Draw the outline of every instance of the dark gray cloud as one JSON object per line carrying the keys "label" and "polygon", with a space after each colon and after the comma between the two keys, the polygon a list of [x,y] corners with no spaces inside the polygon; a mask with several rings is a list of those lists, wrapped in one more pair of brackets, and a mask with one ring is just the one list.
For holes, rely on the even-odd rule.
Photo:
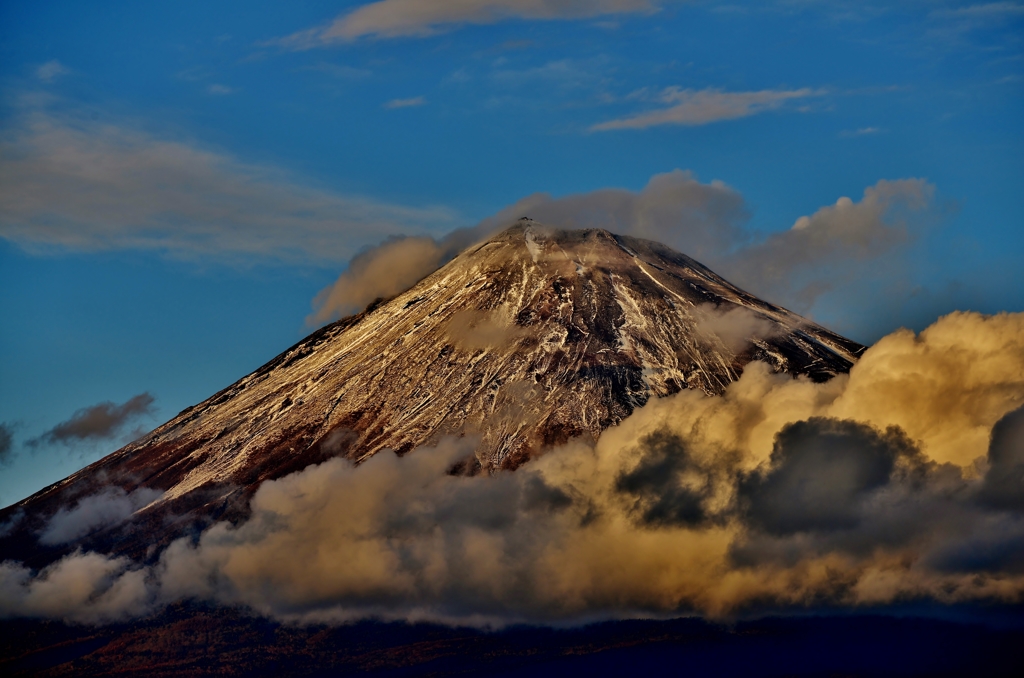
{"label": "dark gray cloud", "polygon": [[883,432],[855,421],[815,418],[789,426],[779,433],[768,470],[740,478],[737,487],[741,518],[748,531],[730,547],[733,562],[751,567],[776,562],[792,566],[815,554],[821,558],[836,554],[865,560],[880,551],[912,553],[915,562],[937,573],[1024,573],[1024,515],[1020,510],[1020,489],[1011,485],[1021,478],[1020,451],[1005,455],[1015,439],[1019,446],[1022,420],[1019,410],[1004,417],[996,427],[989,452],[990,466],[982,480],[967,479],[961,467],[927,460],[902,431],[894,427]]}
{"label": "dark gray cloud", "polygon": [[772,453],[769,470],[752,474],[739,482],[739,495],[747,522],[770,534],[783,535],[806,531],[852,528],[862,519],[862,506],[872,492],[886,485],[890,480],[900,457],[913,458],[919,454],[905,434],[894,428],[883,434],[868,426],[852,421],[816,417],[784,427],[779,433]]}
{"label": "dark gray cloud", "polygon": [[695,526],[705,522],[708,516],[704,503],[712,494],[711,480],[708,473],[697,464],[687,452],[685,441],[679,436],[663,429],[644,436],[636,450],[639,454],[639,462],[629,470],[621,473],[616,480],[615,487],[617,491],[629,495],[633,501],[632,512],[642,524],[653,526]]}
{"label": "dark gray cloud", "polygon": [[93,441],[113,438],[122,432],[126,425],[139,417],[152,414],[154,399],[147,391],[132,397],[124,403],[117,405],[109,401],[77,410],[71,418],[58,424],[37,438],[31,440],[27,443],[33,447],[45,444],[61,443],[66,444],[85,441]]}
{"label": "dark gray cloud", "polygon": [[1000,509],[1024,511],[1024,406],[1005,415],[993,428],[988,456],[989,467],[986,472],[978,498],[982,504]]}
{"label": "dark gray cloud", "polygon": [[7,423],[0,422],[0,466],[10,463],[12,459],[13,443],[13,427]]}

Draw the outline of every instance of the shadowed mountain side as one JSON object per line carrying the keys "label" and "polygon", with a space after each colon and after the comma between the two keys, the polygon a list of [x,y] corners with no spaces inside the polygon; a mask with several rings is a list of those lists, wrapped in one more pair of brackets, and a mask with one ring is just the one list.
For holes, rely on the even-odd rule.
{"label": "shadowed mountain side", "polygon": [[448,434],[479,436],[476,456],[457,464],[457,472],[515,468],[544,449],[581,435],[592,439],[654,398],[691,388],[717,396],[754,360],[766,361],[775,369],[821,381],[848,370],[865,348],[739,289],[695,261],[660,244],[598,230],[556,231],[525,220],[469,250],[403,293],[317,331],[264,366],[133,443],[1,513],[0,522],[24,516],[0,543],[6,556],[37,567],[69,551],[70,545],[39,546],[36,536],[58,509],[111,485],[128,493],[144,486],[164,493],[123,526],[96,530],[73,546],[148,560],[175,536],[245,514],[248,499],[260,483],[339,455],[359,462],[387,448],[403,454]]}
{"label": "shadowed mountain side", "polygon": [[10,676],[257,676],[418,675],[449,676],[617,676],[651,672],[674,676],[682,665],[693,675],[740,676],[879,676],[1014,676],[1021,667],[1019,648],[1024,638],[1019,613],[1013,625],[993,627],[975,622],[865,615],[769,618],[723,626],[696,619],[614,621],[567,629],[513,627],[497,632],[427,624],[365,622],[339,626],[290,626],[233,610],[178,606],[150,619],[95,628],[40,621],[0,622],[0,672]]}

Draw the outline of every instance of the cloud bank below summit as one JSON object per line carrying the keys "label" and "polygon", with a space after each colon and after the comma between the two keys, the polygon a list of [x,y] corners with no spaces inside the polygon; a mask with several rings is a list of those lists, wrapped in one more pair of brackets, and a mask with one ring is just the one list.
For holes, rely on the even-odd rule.
{"label": "cloud bank below summit", "polygon": [[12,562],[0,563],[0,616],[58,617],[88,623],[141,615],[173,601],[190,599],[245,606],[282,619],[335,622],[367,617],[479,624],[696,613],[716,619],[757,611],[825,606],[860,607],[910,601],[1021,603],[1024,595],[1024,314],[953,313],[919,334],[901,329],[871,346],[851,372],[820,385],[752,363],[721,398],[688,391],[650,402],[592,444],[576,441],[551,451],[513,472],[487,477],[450,476],[450,464],[472,453],[473,440],[454,438],[400,457],[384,452],[355,467],[340,457],[261,485],[251,502],[252,516],[241,525],[215,524],[196,539],[178,539],[149,567],[93,553],[74,553],[39,573]]}

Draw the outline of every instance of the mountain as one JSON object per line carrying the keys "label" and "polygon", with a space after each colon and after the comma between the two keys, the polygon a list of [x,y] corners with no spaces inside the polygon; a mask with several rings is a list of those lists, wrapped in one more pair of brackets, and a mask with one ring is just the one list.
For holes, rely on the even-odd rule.
{"label": "mountain", "polygon": [[5,557],[40,565],[71,549],[71,545],[43,547],[37,537],[46,520],[59,509],[111,485],[127,492],[146,487],[164,493],[137,511],[131,524],[90,534],[74,546],[145,559],[174,537],[217,520],[240,518],[258,484],[341,454],[357,462],[388,448],[402,455],[447,434],[480,436],[476,455],[451,470],[462,474],[515,468],[546,448],[579,436],[594,438],[649,401],[687,388],[720,395],[750,361],[762,360],[783,371],[821,381],[850,369],[864,347],[740,290],[694,260],[657,243],[596,230],[557,231],[524,219],[506,231],[469,249],[407,291],[318,330],[259,369],[116,452],[0,513],[0,523],[14,526],[0,542]]}

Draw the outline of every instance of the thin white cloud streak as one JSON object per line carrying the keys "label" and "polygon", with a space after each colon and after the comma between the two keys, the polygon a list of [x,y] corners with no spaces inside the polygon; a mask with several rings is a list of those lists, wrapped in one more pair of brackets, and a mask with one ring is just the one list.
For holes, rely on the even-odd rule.
{"label": "thin white cloud streak", "polygon": [[394,99],[387,102],[382,106],[386,109],[394,109],[423,106],[427,104],[426,98],[422,96],[404,99]]}
{"label": "thin white cloud streak", "polygon": [[39,66],[35,72],[36,76],[41,80],[48,83],[63,75],[70,73],[70,70],[57,60],[51,60]]}
{"label": "thin white cloud streak", "polygon": [[1024,16],[1024,4],[1012,2],[996,2],[990,3],[977,4],[954,8],[935,9],[928,16],[939,18],[956,18],[998,20],[1018,16]]}
{"label": "thin white cloud streak", "polygon": [[560,20],[583,19],[618,14],[655,12],[663,2],[659,0],[433,0],[426,2],[419,0],[382,0],[364,5],[337,18],[327,26],[305,30],[275,41],[281,45],[297,49],[307,49],[337,42],[350,41],[365,37],[389,38],[432,35],[444,29],[467,24],[491,24],[513,19],[540,20]]}
{"label": "thin white cloud streak", "polygon": [[816,96],[820,96],[823,92],[806,88],[795,90],[766,90],[742,92],[725,92],[714,89],[696,90],[673,88],[665,89],[660,98],[661,102],[674,104],[669,107],[603,122],[592,126],[590,131],[606,131],[628,129],[643,129],[664,125],[700,126],[720,121],[748,117],[780,108],[788,101]]}
{"label": "thin white cloud streak", "polygon": [[185,142],[165,140],[129,127],[57,117],[34,110],[0,133],[0,236],[35,251],[57,248],[92,251],[126,249],[156,250],[181,258],[211,258],[236,262],[269,261],[324,263],[346,261],[361,248],[379,242],[381,235],[449,231],[457,222],[456,214],[444,207],[411,207],[384,203],[369,198],[343,195],[304,184],[277,168],[253,165]]}
{"label": "thin white cloud streak", "polygon": [[840,133],[840,136],[845,137],[865,136],[879,134],[883,132],[882,128],[874,127],[866,127],[853,130],[846,130]]}

